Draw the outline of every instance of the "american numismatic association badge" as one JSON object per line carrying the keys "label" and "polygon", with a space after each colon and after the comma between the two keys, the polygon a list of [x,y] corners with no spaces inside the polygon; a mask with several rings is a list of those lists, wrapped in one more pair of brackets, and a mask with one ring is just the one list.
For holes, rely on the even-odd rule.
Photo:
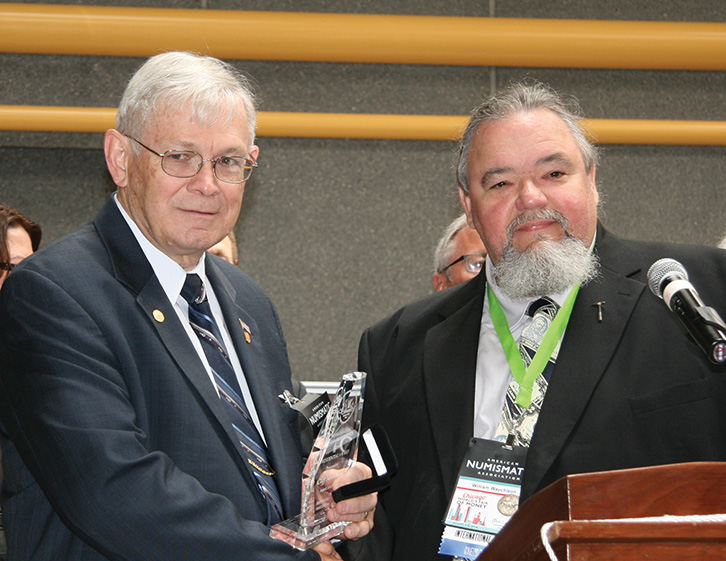
{"label": "american numismatic association badge", "polygon": [[522,475],[527,449],[519,446],[507,446],[503,443],[475,438],[471,440],[460,469],[458,481],[450,500],[448,511],[443,521],[445,525],[439,549],[440,554],[462,559],[475,560],[515,512],[518,506]]}

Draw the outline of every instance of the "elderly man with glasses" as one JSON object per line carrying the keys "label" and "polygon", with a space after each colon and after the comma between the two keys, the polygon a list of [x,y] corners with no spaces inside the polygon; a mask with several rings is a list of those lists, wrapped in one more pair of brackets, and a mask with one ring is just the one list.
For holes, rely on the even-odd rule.
{"label": "elderly man with glasses", "polygon": [[[182,53],[168,53],[150,58],[130,80],[119,107],[116,128],[106,132],[104,146],[108,169],[118,189],[91,223],[15,267],[0,296],[0,415],[6,475],[3,492],[10,560],[55,559],[171,561],[177,559],[333,560],[342,558],[329,541],[303,552],[269,537],[269,526],[299,513],[304,455],[295,412],[277,396],[293,390],[285,342],[274,306],[260,288],[238,268],[205,251],[228,235],[238,218],[245,185],[256,165],[260,149],[254,144],[255,107],[244,77],[220,60]],[[350,522],[342,536],[353,540],[369,532],[377,497],[369,495],[334,504],[327,514],[331,520]],[[328,482],[334,488],[370,475],[368,467],[358,464]]]}

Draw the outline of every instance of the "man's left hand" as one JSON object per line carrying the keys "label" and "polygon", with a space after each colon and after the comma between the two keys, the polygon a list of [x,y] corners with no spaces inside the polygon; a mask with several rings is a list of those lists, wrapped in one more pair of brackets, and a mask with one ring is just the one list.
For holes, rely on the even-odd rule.
{"label": "man's left hand", "polygon": [[[366,495],[344,500],[337,503],[333,501],[327,513],[328,519],[333,522],[342,521],[352,522],[345,527],[343,536],[347,539],[354,540],[362,537],[370,532],[374,524],[373,520],[377,501],[377,492]],[[367,465],[358,462],[346,470],[328,470],[324,475],[326,483],[326,488],[332,492],[345,485],[372,477],[372,471]]]}

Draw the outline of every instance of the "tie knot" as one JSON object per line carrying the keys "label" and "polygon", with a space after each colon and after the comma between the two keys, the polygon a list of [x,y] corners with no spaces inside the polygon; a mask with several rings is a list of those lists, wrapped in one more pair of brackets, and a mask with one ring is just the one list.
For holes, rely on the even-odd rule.
{"label": "tie knot", "polygon": [[541,297],[531,303],[527,309],[527,313],[530,317],[534,317],[536,313],[540,311],[544,312],[548,308],[555,312],[559,309],[559,305],[548,297]]}
{"label": "tie knot", "polygon": [[196,274],[187,274],[185,282],[181,292],[181,296],[190,305],[202,303],[206,298],[206,292],[201,278]]}

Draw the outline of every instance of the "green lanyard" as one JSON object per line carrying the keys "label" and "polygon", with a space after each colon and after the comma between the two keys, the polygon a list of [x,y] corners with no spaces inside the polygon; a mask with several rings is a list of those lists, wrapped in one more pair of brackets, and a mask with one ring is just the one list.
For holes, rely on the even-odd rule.
{"label": "green lanyard", "polygon": [[530,408],[533,385],[536,379],[543,371],[563,333],[568,322],[579,288],[579,283],[571,290],[564,303],[557,313],[538,348],[529,367],[526,369],[517,344],[512,335],[505,315],[496,297],[491,289],[487,288],[490,312],[491,318],[515,380],[521,385],[515,403],[526,409]]}

